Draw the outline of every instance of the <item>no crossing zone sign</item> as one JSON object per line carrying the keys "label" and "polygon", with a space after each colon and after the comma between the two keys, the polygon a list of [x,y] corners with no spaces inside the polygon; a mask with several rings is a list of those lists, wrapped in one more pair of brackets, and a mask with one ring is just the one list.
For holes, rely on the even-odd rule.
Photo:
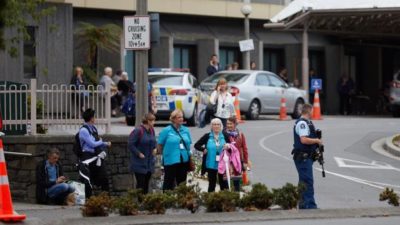
{"label": "no crossing zone sign", "polygon": [[125,16],[124,19],[124,35],[125,49],[132,50],[146,50],[150,49],[150,17],[148,16]]}

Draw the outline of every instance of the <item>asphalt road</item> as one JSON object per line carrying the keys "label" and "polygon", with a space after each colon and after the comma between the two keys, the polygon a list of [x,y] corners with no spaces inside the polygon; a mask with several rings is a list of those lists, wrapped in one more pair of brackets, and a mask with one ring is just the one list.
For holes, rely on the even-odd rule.
{"label": "asphalt road", "polygon": [[[326,177],[322,178],[319,164],[314,164],[315,196],[319,208],[351,208],[388,206],[388,203],[378,201],[379,194],[385,186],[393,188],[400,194],[400,161],[383,156],[373,151],[370,146],[376,139],[395,134],[400,132],[398,119],[388,118],[358,117],[326,117],[322,120],[314,122],[315,126],[323,131],[323,139],[325,147],[325,161]],[[268,118],[274,117],[267,117],[262,120],[254,121],[247,121],[239,126],[246,136],[249,149],[249,155],[253,165],[250,178],[253,182],[261,182],[272,188],[280,187],[288,182],[296,184],[298,179],[295,167],[290,154],[292,149],[293,141],[293,126],[295,121],[280,121]],[[192,135],[195,140],[204,132],[193,128]]]}

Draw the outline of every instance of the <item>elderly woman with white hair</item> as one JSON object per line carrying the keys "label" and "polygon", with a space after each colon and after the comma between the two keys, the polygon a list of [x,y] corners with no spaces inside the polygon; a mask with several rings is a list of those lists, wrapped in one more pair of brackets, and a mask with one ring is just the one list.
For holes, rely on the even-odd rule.
{"label": "elderly woman with white hair", "polygon": [[218,164],[220,159],[220,155],[222,152],[225,144],[229,143],[229,139],[227,135],[222,132],[223,128],[222,121],[218,118],[214,118],[211,122],[211,131],[205,134],[196,142],[194,146],[198,151],[202,151],[205,156],[205,164],[206,170],[208,174],[208,182],[209,180],[208,192],[214,192],[215,190],[217,178],[218,177],[220,188],[220,190],[228,189],[227,181],[223,179],[223,175],[218,173]]}

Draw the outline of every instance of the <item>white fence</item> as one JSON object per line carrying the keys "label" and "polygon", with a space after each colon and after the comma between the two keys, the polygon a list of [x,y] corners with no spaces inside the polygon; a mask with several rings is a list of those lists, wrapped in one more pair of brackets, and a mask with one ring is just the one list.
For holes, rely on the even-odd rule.
{"label": "white fence", "polygon": [[19,130],[27,129],[27,134],[37,135],[37,127],[41,128],[55,130],[64,130],[71,129],[78,130],[83,122],[82,113],[86,108],[93,108],[96,112],[96,125],[101,129],[105,129],[105,133],[110,133],[111,127],[111,111],[110,88],[108,87],[96,86],[90,85],[87,87],[82,86],[77,89],[73,85],[45,84],[38,88],[36,79],[31,79],[30,85],[0,84],[0,109],[2,113],[4,130],[10,129]]}

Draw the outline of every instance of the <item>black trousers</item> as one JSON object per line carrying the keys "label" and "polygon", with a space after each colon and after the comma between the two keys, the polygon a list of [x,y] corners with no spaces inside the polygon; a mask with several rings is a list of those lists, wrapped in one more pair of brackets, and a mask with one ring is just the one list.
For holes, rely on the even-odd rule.
{"label": "black trousers", "polygon": [[340,94],[340,113],[343,115],[347,114],[351,114],[352,113],[351,100],[350,95],[348,94]]}
{"label": "black trousers", "polygon": [[208,175],[209,186],[208,187],[208,192],[214,192],[215,190],[217,180],[217,176],[219,182],[220,190],[223,190],[228,189],[228,185],[227,181],[223,179],[223,175],[218,173],[218,170],[211,169],[207,169]]}
{"label": "black trousers", "polygon": [[172,190],[176,187],[175,186],[180,184],[184,182],[186,182],[187,176],[187,163],[178,163],[172,165],[164,166],[164,177],[163,190]]}
{"label": "black trousers", "polygon": [[145,174],[134,172],[137,184],[136,185],[136,189],[142,189],[143,193],[146,194],[148,193],[149,189],[149,185],[150,179],[152,174],[149,172]]}
{"label": "black trousers", "polygon": [[[95,161],[89,164],[89,173],[90,181],[92,185],[100,186],[102,191],[109,192],[109,188],[108,177],[105,163],[102,160],[102,163],[100,167],[96,166],[96,161]],[[85,186],[85,197],[88,198],[93,195],[93,189],[86,181]]]}

